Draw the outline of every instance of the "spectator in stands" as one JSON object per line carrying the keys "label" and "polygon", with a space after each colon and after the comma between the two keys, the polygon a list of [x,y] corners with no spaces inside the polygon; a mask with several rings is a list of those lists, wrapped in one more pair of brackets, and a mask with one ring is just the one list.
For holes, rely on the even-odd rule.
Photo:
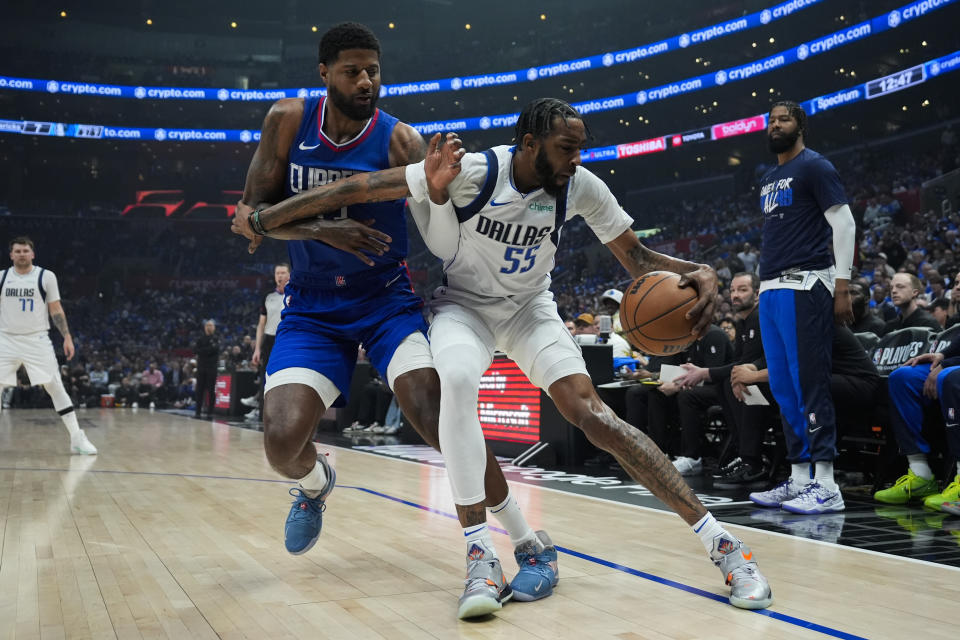
{"label": "spectator in stands", "polygon": [[611,316],[612,322],[613,330],[618,336],[623,337],[623,329],[621,324],[619,311],[623,296],[623,292],[617,289],[612,288],[604,291],[601,296],[600,303],[601,314]]}
{"label": "spectator in stands", "polygon": [[922,284],[916,276],[908,273],[898,273],[892,278],[891,289],[891,299],[898,311],[898,316],[894,319],[887,322],[884,328],[884,335],[897,330],[908,327],[928,327],[935,331],[941,331],[940,325],[929,312],[919,307],[918,300],[922,292]]}
{"label": "spectator in stands", "polygon": [[950,304],[948,300],[943,298],[941,298],[934,301],[929,305],[928,310],[938,323],[941,329],[946,329],[949,318],[949,310]]}
{"label": "spectator in stands", "polygon": [[[903,504],[912,499],[920,499],[927,508],[941,510],[942,502],[960,500],[960,425],[958,419],[960,402],[960,341],[954,341],[939,353],[927,353],[908,360],[904,366],[893,371],[888,378],[888,388],[891,401],[890,418],[892,428],[901,452],[907,457],[908,472],[898,479],[892,487],[877,492],[873,495],[877,501],[890,504]],[[922,435],[924,423],[924,408],[938,399],[945,423],[948,449],[958,465],[956,478],[941,491],[927,458],[931,448]]]}
{"label": "spectator in stands", "polygon": [[120,385],[114,390],[115,402],[115,406],[122,407],[132,406],[138,401],[138,390],[134,385],[132,380],[128,375],[122,378]]}
{"label": "spectator in stands", "polygon": [[851,283],[848,288],[849,288],[854,316],[854,322],[850,329],[855,333],[871,332],[880,337],[883,334],[885,326],[885,322],[879,318],[873,309],[869,307],[867,299],[866,292],[860,283]]}
{"label": "spectator in stands", "polygon": [[574,322],[575,327],[573,334],[579,344],[592,344],[605,343],[612,345],[614,358],[632,358],[632,349],[627,341],[614,331],[609,334],[604,342],[604,338],[600,335],[598,325],[594,315],[587,313],[578,315]]}
{"label": "spectator in stands", "polygon": [[108,393],[109,375],[107,371],[105,370],[102,362],[97,361],[89,373],[89,381],[95,393],[100,394],[104,394]]}
{"label": "spectator in stands", "polygon": [[140,406],[155,408],[157,403],[164,399],[161,397],[164,383],[164,375],[159,369],[156,361],[151,361],[146,369],[141,373],[138,402]]}
{"label": "spectator in stands", "polygon": [[[215,390],[220,344],[219,338],[215,335],[216,327],[215,321],[211,319],[204,322],[204,332],[194,344],[194,350],[197,355],[196,390],[196,400],[195,417],[211,416],[215,402]],[[203,411],[203,406],[206,402],[206,412]]]}
{"label": "spectator in stands", "polygon": [[739,253],[737,255],[743,265],[743,271],[750,273],[755,273],[757,265],[759,261],[759,253],[753,248],[749,242],[743,244],[743,250]]}
{"label": "spectator in stands", "polygon": [[722,318],[719,323],[720,328],[724,331],[731,344],[735,344],[737,335],[736,321],[733,316],[727,315]]}
{"label": "spectator in stands", "polygon": [[870,308],[874,310],[877,316],[885,323],[897,317],[897,313],[896,308],[889,295],[890,287],[884,283],[878,282],[875,275],[875,281],[871,288],[871,297],[869,303]]}

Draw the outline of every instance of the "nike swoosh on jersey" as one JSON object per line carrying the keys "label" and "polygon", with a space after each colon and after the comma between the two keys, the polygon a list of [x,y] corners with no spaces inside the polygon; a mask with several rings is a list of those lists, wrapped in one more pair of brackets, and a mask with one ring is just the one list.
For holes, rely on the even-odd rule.
{"label": "nike swoosh on jersey", "polygon": [[320,146],[320,144],[315,145],[311,146],[305,146],[303,141],[302,140],[299,144],[299,149],[305,151],[314,149]]}
{"label": "nike swoosh on jersey", "polygon": [[489,202],[490,206],[495,206],[493,207],[500,206],[504,206],[512,203],[515,201],[511,201],[504,203],[499,203],[492,199]]}

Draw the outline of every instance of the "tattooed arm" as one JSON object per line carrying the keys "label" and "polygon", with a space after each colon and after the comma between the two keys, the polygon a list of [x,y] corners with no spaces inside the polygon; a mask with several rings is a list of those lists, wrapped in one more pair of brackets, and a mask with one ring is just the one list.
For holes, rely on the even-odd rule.
{"label": "tattooed arm", "polygon": [[64,341],[63,347],[65,355],[68,361],[73,358],[75,351],[74,344],[69,329],[61,301],[60,300],[48,303],[49,312],[54,325],[61,334]]}
{"label": "tattooed arm", "polygon": [[634,279],[651,271],[662,270],[681,274],[682,278],[680,286],[694,286],[698,292],[698,302],[687,314],[687,318],[697,319],[692,333],[700,337],[707,329],[712,320],[716,296],[718,288],[716,272],[708,265],[695,263],[671,257],[651,250],[642,244],[633,231],[627,230],[606,245]]}
{"label": "tattooed arm", "polygon": [[[303,113],[304,103],[302,98],[281,99],[273,104],[265,117],[259,143],[249,166],[242,200],[235,216],[234,227],[238,224],[248,227],[247,216],[242,214],[240,208],[247,212],[282,201],[284,196],[284,184],[289,156],[289,150],[298,130]],[[250,248],[251,254],[263,239],[251,233],[248,237],[251,241]]]}

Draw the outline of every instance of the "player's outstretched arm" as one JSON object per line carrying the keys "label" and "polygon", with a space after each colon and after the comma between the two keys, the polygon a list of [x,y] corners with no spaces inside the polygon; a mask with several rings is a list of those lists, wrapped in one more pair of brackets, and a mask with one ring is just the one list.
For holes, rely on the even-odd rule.
{"label": "player's outstretched arm", "polygon": [[698,293],[698,302],[687,314],[687,318],[696,320],[692,333],[698,337],[704,334],[712,321],[718,286],[717,274],[712,267],[675,258],[653,251],[643,245],[632,230],[627,230],[606,245],[633,278],[639,277],[651,271],[661,270],[674,272],[683,276],[679,286],[694,286]]}
{"label": "player's outstretched arm", "polygon": [[67,360],[71,360],[75,353],[75,347],[69,329],[61,301],[50,302],[48,305],[49,312],[54,325],[61,334],[64,342],[63,345],[65,355]]}

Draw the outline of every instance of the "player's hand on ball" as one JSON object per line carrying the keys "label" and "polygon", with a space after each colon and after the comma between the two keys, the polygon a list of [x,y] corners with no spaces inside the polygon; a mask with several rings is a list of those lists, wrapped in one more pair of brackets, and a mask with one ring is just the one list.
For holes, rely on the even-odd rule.
{"label": "player's hand on ball", "polygon": [[[441,134],[437,133],[430,139],[424,163],[428,186],[431,198],[437,204],[443,204],[449,198],[446,189],[461,171],[461,160],[465,153],[457,133],[446,133],[445,139],[441,145]],[[442,199],[437,201],[434,197]]]}
{"label": "player's hand on ball", "polygon": [[681,279],[678,286],[683,287],[692,286],[698,291],[698,301],[685,316],[689,319],[695,320],[695,324],[690,334],[701,338],[705,333],[713,319],[715,303],[718,290],[718,278],[714,269],[707,265],[700,265],[698,269],[681,275]]}
{"label": "player's hand on ball", "polygon": [[317,220],[314,227],[316,231],[316,239],[354,255],[368,266],[375,266],[373,260],[365,254],[370,254],[379,256],[386,253],[392,240],[390,236],[370,226],[376,221],[371,219],[362,222],[347,218],[338,220]]}

